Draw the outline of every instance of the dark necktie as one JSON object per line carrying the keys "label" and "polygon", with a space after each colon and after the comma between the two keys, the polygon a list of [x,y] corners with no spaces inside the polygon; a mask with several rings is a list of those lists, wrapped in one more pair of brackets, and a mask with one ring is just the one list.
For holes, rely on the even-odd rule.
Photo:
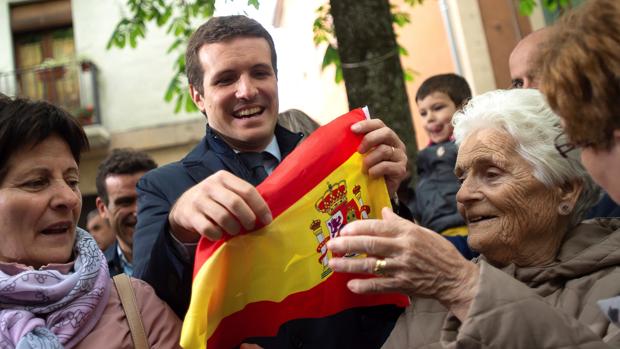
{"label": "dark necktie", "polygon": [[253,185],[257,185],[261,183],[268,175],[266,170],[264,166],[264,162],[270,154],[265,152],[260,153],[256,152],[246,152],[238,154],[240,158],[252,175]]}

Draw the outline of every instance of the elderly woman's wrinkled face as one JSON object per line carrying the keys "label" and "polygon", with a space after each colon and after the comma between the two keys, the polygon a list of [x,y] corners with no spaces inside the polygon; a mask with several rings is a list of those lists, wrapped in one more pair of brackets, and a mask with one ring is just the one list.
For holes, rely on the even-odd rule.
{"label": "elderly woman's wrinkled face", "polygon": [[474,133],[465,139],[459,148],[455,172],[463,183],[457,195],[458,209],[466,220],[469,231],[468,242],[472,248],[483,254],[492,262],[499,265],[514,263],[521,266],[547,262],[540,260],[554,254],[562,235],[558,233],[560,189],[548,189],[533,176],[533,167],[516,150],[516,142],[506,131],[494,129],[484,129]]}
{"label": "elderly woman's wrinkled face", "polygon": [[69,261],[76,236],[76,226],[81,208],[81,196],[78,186],[79,176],[78,167],[66,142],[56,135],[52,135],[34,147],[26,146],[11,156],[7,165],[9,170],[0,185],[0,262],[16,262],[37,268],[50,263],[64,263]]}

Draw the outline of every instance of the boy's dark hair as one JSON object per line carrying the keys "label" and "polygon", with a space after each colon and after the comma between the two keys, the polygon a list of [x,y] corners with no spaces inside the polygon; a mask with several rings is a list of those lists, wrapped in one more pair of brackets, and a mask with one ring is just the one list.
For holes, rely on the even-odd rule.
{"label": "boy's dark hair", "polygon": [[114,149],[110,155],[99,165],[96,180],[97,193],[107,207],[109,202],[107,190],[105,182],[107,177],[111,175],[129,175],[140,172],[146,172],[157,167],[156,163],[147,153],[127,148],[120,149]]}
{"label": "boy's dark hair", "polygon": [[81,152],[89,148],[88,139],[78,121],[66,111],[45,101],[33,101],[22,98],[13,99],[0,93],[0,184],[8,171],[8,162],[12,155],[21,150],[35,146],[52,135],[56,135],[66,142],[76,163],[79,164]]}
{"label": "boy's dark hair", "polygon": [[240,37],[263,38],[267,41],[271,54],[271,62],[274,71],[277,77],[277,57],[273,40],[271,36],[265,28],[259,23],[253,19],[242,15],[213,17],[203,24],[194,32],[190,38],[186,52],[185,57],[186,64],[185,69],[189,84],[202,95],[204,93],[203,88],[203,80],[204,72],[198,56],[198,52],[203,45],[227,41]]}
{"label": "boy's dark hair", "polygon": [[462,107],[472,96],[470,88],[466,80],[462,76],[450,73],[448,74],[442,74],[433,76],[425,80],[417,91],[415,98],[418,102],[434,92],[440,92],[446,94],[453,102],[457,108]]}

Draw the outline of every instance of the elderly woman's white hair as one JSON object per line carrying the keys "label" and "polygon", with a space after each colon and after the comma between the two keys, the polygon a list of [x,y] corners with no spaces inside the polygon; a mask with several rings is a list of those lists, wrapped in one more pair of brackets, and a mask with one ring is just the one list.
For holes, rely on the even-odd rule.
{"label": "elderly woman's white hair", "polygon": [[559,116],[552,111],[539,91],[534,89],[513,89],[492,91],[473,98],[463,109],[453,116],[454,134],[457,145],[470,135],[478,130],[492,128],[500,129],[508,132],[517,142],[517,152],[534,167],[534,177],[548,187],[561,186],[576,179],[583,181],[583,190],[576,204],[571,221],[572,225],[579,223],[586,211],[600,199],[600,189],[592,180],[577,157],[564,158],[557,150],[554,145],[554,140],[562,131]]}

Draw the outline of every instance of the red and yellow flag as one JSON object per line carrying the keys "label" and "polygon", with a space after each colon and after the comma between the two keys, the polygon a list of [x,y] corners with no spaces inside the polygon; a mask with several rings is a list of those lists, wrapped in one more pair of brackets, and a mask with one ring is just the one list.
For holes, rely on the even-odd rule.
{"label": "red and yellow flag", "polygon": [[356,109],[318,129],[281,163],[277,168],[257,189],[270,207],[274,219],[270,224],[250,233],[226,238],[216,242],[201,239],[196,254],[194,276],[190,307],[184,320],[180,344],[185,348],[229,348],[240,344],[244,338],[274,336],[282,324],[293,319],[326,317],[350,308],[386,304],[408,305],[408,299],[402,295],[358,295],[350,292],[346,286],[347,281],[361,275],[334,273],[327,265],[331,254],[324,244],[331,238],[338,235],[341,228],[348,222],[359,219],[380,218],[380,208],[391,205],[384,179],[373,179],[362,173],[362,155],[356,151],[363,137],[350,131],[351,125],[366,118],[362,109]]}

